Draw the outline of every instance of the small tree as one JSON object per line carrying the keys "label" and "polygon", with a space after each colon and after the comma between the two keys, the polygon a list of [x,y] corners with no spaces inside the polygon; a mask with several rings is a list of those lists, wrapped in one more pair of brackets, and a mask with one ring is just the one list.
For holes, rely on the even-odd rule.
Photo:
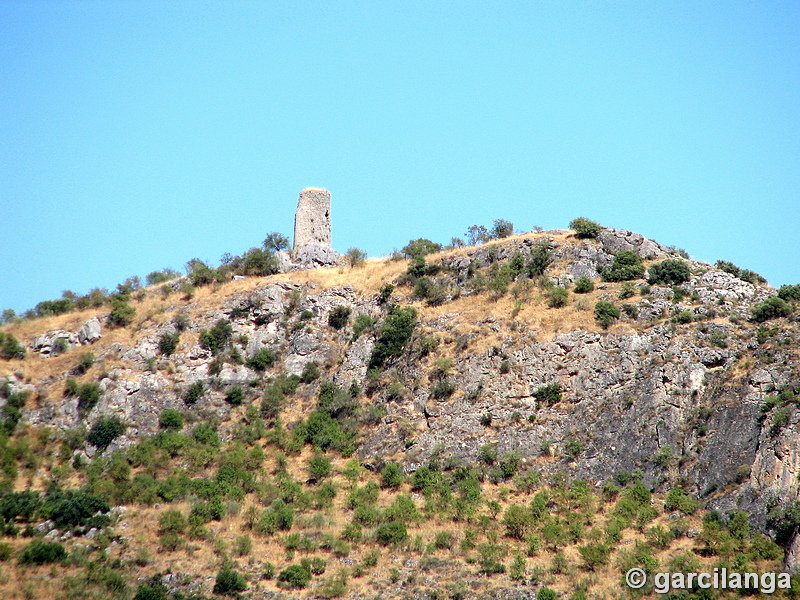
{"label": "small tree", "polygon": [[275,252],[288,249],[289,247],[289,241],[287,237],[277,232],[273,232],[268,234],[262,245],[264,249],[269,252]]}
{"label": "small tree", "polygon": [[247,583],[244,577],[233,569],[224,567],[218,571],[212,593],[233,596],[237,596],[239,592],[244,591],[247,587]]}
{"label": "small tree", "polygon": [[161,429],[178,431],[183,428],[184,422],[182,415],[177,410],[171,409],[165,409],[160,413],[159,424]]}
{"label": "small tree", "polygon": [[346,263],[352,268],[362,267],[367,257],[367,253],[362,250],[358,248],[353,247],[348,249],[345,255]]}
{"label": "small tree", "polygon": [[648,279],[649,283],[654,284],[662,283],[668,285],[675,285],[690,281],[690,272],[688,264],[685,261],[677,259],[666,259],[661,262],[651,266],[648,271]]}
{"label": "small tree", "polygon": [[164,332],[159,339],[159,349],[160,353],[169,356],[174,352],[177,347],[180,336],[179,332]]}
{"label": "small tree", "polygon": [[0,357],[7,360],[16,359],[25,359],[26,351],[25,349],[12,334],[0,332]]}
{"label": "small tree", "polygon": [[311,570],[310,563],[298,564],[291,565],[279,573],[277,580],[280,586],[290,589],[302,589],[308,586],[311,580],[312,575]]}
{"label": "small tree", "polygon": [[592,292],[594,290],[594,286],[593,282],[589,277],[585,276],[581,276],[576,280],[574,291],[580,294]]}
{"label": "small tree", "polygon": [[780,297],[772,297],[754,306],[751,312],[751,319],[756,322],[764,322],[771,319],[783,317],[787,317],[792,313],[792,309],[790,305]]}
{"label": "small tree", "polygon": [[112,310],[111,311],[107,318],[107,324],[111,327],[124,327],[130,324],[133,320],[135,313],[135,309],[122,299],[116,298],[111,301]]}
{"label": "small tree", "polygon": [[569,227],[576,232],[578,238],[587,239],[597,238],[602,230],[602,226],[597,223],[585,218],[581,217],[575,219],[570,222]]}
{"label": "small tree", "polygon": [[92,426],[87,436],[87,441],[98,448],[101,451],[106,449],[113,441],[117,437],[124,431],[124,427],[120,420],[116,417],[108,417],[102,416]]}
{"label": "small tree", "polygon": [[604,329],[607,329],[610,325],[612,321],[618,319],[620,316],[620,311],[614,304],[608,301],[600,300],[595,305],[595,317]]}
{"label": "small tree", "polygon": [[347,324],[352,310],[348,307],[340,305],[333,308],[328,317],[328,322],[330,326],[337,330],[342,330]]}
{"label": "small tree", "polygon": [[514,227],[512,222],[504,219],[496,219],[493,224],[492,228],[491,233],[492,238],[496,239],[500,239],[508,237],[512,235]]}

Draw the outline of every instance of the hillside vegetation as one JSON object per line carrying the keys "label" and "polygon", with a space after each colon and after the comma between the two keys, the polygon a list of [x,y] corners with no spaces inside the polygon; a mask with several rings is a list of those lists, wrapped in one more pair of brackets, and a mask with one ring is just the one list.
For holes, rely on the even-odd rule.
{"label": "hillside vegetation", "polygon": [[[721,260],[713,267],[632,233],[576,219],[570,229],[511,235],[512,225],[499,219],[492,230],[476,227],[446,249],[428,240],[413,240],[391,259],[368,259],[352,248],[341,267],[279,273],[271,253],[286,244],[273,235],[243,257],[230,257],[217,269],[191,261],[187,278],[170,272],[123,284],[114,292],[68,298],[69,304],[41,305],[23,320],[8,314],[0,336],[0,392],[3,422],[0,437],[0,589],[9,598],[112,598],[144,600],[240,595],[251,598],[620,598],[650,595],[656,572],[779,572],[792,557],[800,513],[796,500],[800,472],[797,302],[800,286],[771,289],[758,275]],[[674,598],[728,597],[759,592],[673,589]],[[636,591],[625,585],[624,574],[635,566],[650,574],[650,584]],[[775,595],[795,597],[796,585]]]}

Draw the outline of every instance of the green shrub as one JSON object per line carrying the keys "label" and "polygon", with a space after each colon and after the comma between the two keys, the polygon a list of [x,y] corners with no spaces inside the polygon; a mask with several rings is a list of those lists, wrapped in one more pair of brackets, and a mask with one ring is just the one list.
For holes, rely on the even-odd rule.
{"label": "green shrub", "polygon": [[627,281],[644,277],[644,267],[641,259],[636,253],[626,250],[621,250],[615,254],[611,267],[603,270],[602,274],[604,281]]}
{"label": "green shrub", "polygon": [[94,495],[78,491],[66,491],[56,490],[47,494],[47,503],[50,507],[50,517],[59,528],[85,525],[97,513],[107,513],[110,509],[108,503]]}
{"label": "green shrub", "polygon": [[173,409],[165,409],[160,413],[159,424],[161,429],[178,431],[184,427],[184,421],[181,413]]}
{"label": "green shrub", "polygon": [[349,307],[339,305],[332,309],[328,316],[328,322],[330,326],[339,331],[347,325],[351,311]]}
{"label": "green shrub", "polygon": [[506,530],[506,535],[512,538],[520,540],[524,540],[528,532],[534,523],[533,515],[529,509],[523,506],[517,505],[510,505],[506,510],[503,517],[502,523]]}
{"label": "green shrub", "polygon": [[403,349],[411,337],[417,322],[417,311],[412,307],[404,308],[394,307],[386,318],[381,331],[381,335],[374,345],[370,359],[369,368],[380,367],[389,359],[400,355]]}
{"label": "green shrub", "polygon": [[387,283],[382,285],[379,291],[378,300],[378,304],[385,304],[390,299],[391,295],[394,290],[394,285]]}
{"label": "green shrub", "polygon": [[581,217],[573,220],[569,223],[569,227],[576,232],[578,238],[583,239],[588,239],[597,238],[603,228],[597,223],[585,218]]}
{"label": "green shrub", "polygon": [[561,400],[563,390],[559,383],[555,383],[542,386],[540,386],[534,393],[537,403],[547,406],[552,406]]}
{"label": "green shrub", "polygon": [[589,570],[594,571],[596,567],[607,564],[609,559],[611,548],[604,544],[588,544],[577,549],[584,561],[585,567]]}
{"label": "green shrub", "polygon": [[25,349],[12,334],[0,332],[0,357],[6,360],[17,359],[21,360],[25,358],[26,353]]}
{"label": "green shrub", "polygon": [[244,390],[239,386],[234,386],[228,390],[225,399],[227,403],[233,406],[237,406],[241,405],[244,401],[245,397]]}
{"label": "green shrub", "polygon": [[513,235],[513,231],[514,227],[512,222],[504,219],[495,219],[490,234],[493,239],[502,239]]}
{"label": "green shrub", "polygon": [[286,400],[286,396],[281,389],[279,385],[273,384],[266,387],[262,398],[262,402],[260,410],[261,417],[265,419],[272,420],[277,418]]}
{"label": "green shrub", "polygon": [[290,589],[302,589],[308,586],[311,580],[312,576],[310,563],[304,563],[291,565],[280,572],[277,578],[278,584],[282,587]]}
{"label": "green shrub", "polygon": [[164,332],[159,339],[159,352],[169,357],[175,351],[179,342],[180,334],[179,332]]}
{"label": "green shrub", "polygon": [[247,359],[247,366],[256,371],[265,371],[273,365],[274,365],[278,357],[276,352],[271,348],[261,348],[254,355]]}
{"label": "green shrub", "polygon": [[693,313],[690,311],[680,311],[674,316],[674,321],[680,324],[686,324],[691,323],[694,319]]}
{"label": "green shrub", "polygon": [[400,487],[404,480],[404,478],[401,466],[397,463],[389,462],[391,463],[387,463],[381,473],[381,488],[387,488],[396,489]]}
{"label": "green shrub", "polygon": [[190,385],[185,394],[183,399],[186,404],[191,405],[195,404],[203,396],[204,390],[204,384],[200,381],[196,381]]}
{"label": "green shrub", "polygon": [[601,300],[595,304],[595,318],[605,330],[609,327],[612,321],[618,319],[620,316],[620,311],[612,302]]}
{"label": "green shrub", "polygon": [[402,248],[401,252],[404,257],[413,259],[414,258],[423,257],[429,254],[439,252],[442,250],[442,246],[427,239],[422,238],[414,240],[411,240],[406,246]]}
{"label": "green shrub", "polygon": [[321,374],[319,367],[315,361],[310,361],[305,364],[299,380],[301,382],[307,384],[311,383],[319,378]]}
{"label": "green shrub", "polygon": [[592,292],[594,289],[594,285],[593,280],[586,276],[582,276],[577,279],[575,284],[574,291],[580,294]]}
{"label": "green shrub", "polygon": [[541,276],[546,272],[547,268],[552,261],[552,248],[549,239],[543,239],[535,244],[530,253],[529,259],[525,266],[525,270],[528,277],[533,279]]}
{"label": "green shrub", "polygon": [[764,322],[771,319],[787,317],[792,313],[792,308],[788,303],[779,297],[772,297],[754,306],[751,312],[751,319],[756,322]]}
{"label": "green shrub", "polygon": [[307,463],[307,470],[311,478],[315,480],[320,480],[328,477],[332,474],[331,461],[323,453],[314,453]]}
{"label": "green shrub", "polygon": [[46,542],[37,539],[32,541],[23,548],[19,557],[19,562],[23,564],[33,564],[37,565],[48,564],[64,560],[68,555],[67,551],[60,543],[52,542]]}
{"label": "green shrub", "polygon": [[648,282],[651,284],[657,284],[676,285],[690,281],[690,272],[688,264],[685,261],[677,259],[666,259],[661,262],[651,266],[648,271]]}
{"label": "green shrub", "polygon": [[439,399],[445,399],[450,397],[455,392],[456,388],[455,384],[454,384],[445,378],[435,381],[430,388],[430,394],[432,398]]}
{"label": "green shrub", "polygon": [[87,441],[96,447],[101,451],[108,447],[113,441],[117,437],[124,431],[124,427],[120,420],[116,417],[110,417],[101,416],[92,426],[87,436]]}
{"label": "green shrub", "polygon": [[234,569],[223,567],[217,572],[213,593],[218,594],[234,596],[238,596],[238,593],[247,589],[247,582],[245,578]]}
{"label": "green shrub", "polygon": [[72,368],[71,372],[76,375],[82,375],[86,373],[93,365],[95,361],[95,355],[91,352],[87,352],[82,354],[80,358],[78,363]]}
{"label": "green shrub", "polygon": [[548,297],[548,306],[551,308],[560,308],[566,306],[568,298],[568,291],[562,287],[556,286],[551,288],[547,293]]}
{"label": "green shrub", "polygon": [[584,449],[583,444],[579,441],[573,438],[569,438],[565,443],[564,447],[566,456],[574,460],[582,453]]}
{"label": "green shrub", "polygon": [[210,330],[201,330],[199,337],[199,343],[201,347],[208,350],[214,355],[219,354],[227,345],[233,333],[232,327],[229,321],[225,319],[219,319]]}
{"label": "green shrub", "polygon": [[405,523],[397,521],[392,521],[380,524],[375,531],[376,541],[380,544],[385,546],[394,545],[398,545],[404,543],[408,540],[408,533]]}
{"label": "green shrub", "polygon": [[795,285],[783,285],[779,288],[778,293],[778,297],[783,300],[787,302],[800,300],[800,283]]}
{"label": "green shrub", "polygon": [[107,323],[109,327],[124,327],[128,325],[132,322],[135,315],[135,309],[126,302],[118,298],[116,298],[111,301],[111,311],[107,318]]}
{"label": "green shrub", "polygon": [[175,509],[171,509],[164,512],[159,518],[159,535],[163,535],[168,533],[181,534],[185,532],[188,526],[188,521],[180,511]]}
{"label": "green shrub", "polygon": [[80,413],[84,415],[90,412],[100,399],[102,391],[99,385],[94,383],[84,383],[78,389],[78,408]]}

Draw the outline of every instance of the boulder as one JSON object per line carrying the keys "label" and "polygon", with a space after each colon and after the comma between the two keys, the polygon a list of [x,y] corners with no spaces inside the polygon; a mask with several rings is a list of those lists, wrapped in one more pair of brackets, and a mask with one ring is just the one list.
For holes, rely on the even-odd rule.
{"label": "boulder", "polygon": [[102,329],[100,321],[97,317],[93,317],[81,327],[78,333],[78,338],[81,344],[87,344],[97,342],[102,336]]}

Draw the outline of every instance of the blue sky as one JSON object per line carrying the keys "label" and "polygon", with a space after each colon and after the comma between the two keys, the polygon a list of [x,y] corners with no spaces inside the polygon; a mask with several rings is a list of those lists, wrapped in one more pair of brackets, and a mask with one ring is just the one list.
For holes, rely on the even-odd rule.
{"label": "blue sky", "polygon": [[275,230],[291,236],[298,193],[306,186],[326,187],[332,194],[333,246],[341,251],[356,247],[381,256],[419,236],[445,243],[471,226],[508,218],[520,230],[564,227],[578,215],[682,247],[699,260],[725,259],[765,275],[773,285],[800,282],[797,236],[800,220],[800,5],[796,2],[192,2],[47,2],[0,2],[0,307],[22,311],[67,289],[82,293],[167,267],[179,269],[193,256],[216,264],[223,253],[241,254]]}

